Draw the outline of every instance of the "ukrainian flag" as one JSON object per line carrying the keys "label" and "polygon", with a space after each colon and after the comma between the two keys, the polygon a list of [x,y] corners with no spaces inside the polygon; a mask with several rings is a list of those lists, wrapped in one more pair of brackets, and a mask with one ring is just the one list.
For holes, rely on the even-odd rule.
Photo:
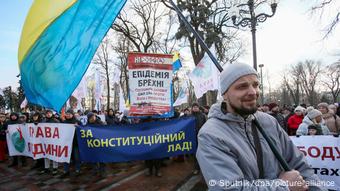
{"label": "ukrainian flag", "polygon": [[35,0],[29,12],[25,22],[21,37],[18,54],[18,59],[22,83],[26,96],[30,103],[34,103],[49,108],[59,111],[80,82],[88,67],[99,45],[127,0]]}
{"label": "ukrainian flag", "polygon": [[175,52],[173,58],[173,71],[174,73],[182,67],[181,60],[180,62],[180,57],[178,52]]}

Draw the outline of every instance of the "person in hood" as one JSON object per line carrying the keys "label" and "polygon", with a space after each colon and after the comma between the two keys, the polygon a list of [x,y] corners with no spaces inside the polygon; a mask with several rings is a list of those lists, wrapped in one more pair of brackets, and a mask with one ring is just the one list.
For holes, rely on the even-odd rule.
{"label": "person in hood", "polygon": [[[237,63],[232,64],[221,73],[220,81],[220,85],[223,98],[222,102],[214,104],[210,110],[207,121],[200,130],[198,136],[198,147],[196,155],[203,175],[208,185],[210,190],[255,190],[259,191],[270,190],[327,190],[311,183],[320,181],[314,171],[308,164],[302,152],[298,150],[289,137],[280,126],[276,119],[268,114],[257,111],[256,103],[259,96],[259,81],[257,72],[249,65]],[[295,169],[290,171],[284,171],[281,167],[279,162],[270,148],[267,142],[259,131],[254,123],[255,118],[268,136],[273,140],[278,152],[286,161],[291,169]],[[307,186],[306,180],[310,184]]]}
{"label": "person in hood", "polygon": [[322,114],[319,110],[315,109],[314,109],[310,111],[309,111],[303,120],[303,121],[299,126],[299,127],[296,132],[296,135],[307,135],[308,133],[308,127],[311,125],[317,125],[322,130],[322,134],[325,135],[330,135],[331,133],[328,128],[324,123],[323,119],[322,118]]}

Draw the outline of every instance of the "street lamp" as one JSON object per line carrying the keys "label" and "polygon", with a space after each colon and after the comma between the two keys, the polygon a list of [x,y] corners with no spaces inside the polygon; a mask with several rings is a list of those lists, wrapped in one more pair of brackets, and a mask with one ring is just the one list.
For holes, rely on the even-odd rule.
{"label": "street lamp", "polygon": [[264,92],[263,77],[262,69],[264,66],[264,64],[260,64],[259,67],[260,67],[260,71],[261,83],[261,102],[263,106],[264,103]]}
{"label": "street lamp", "polygon": [[[257,5],[255,5],[254,0],[248,0],[248,2],[243,4],[240,4],[236,6],[237,10],[234,10],[231,14],[231,18],[233,22],[234,25],[238,27],[239,26],[245,27],[249,26],[251,28],[252,36],[253,59],[253,66],[256,71],[257,69],[257,65],[256,44],[256,35],[255,35],[257,23],[265,22],[267,18],[274,16],[276,9],[277,5],[276,0],[272,0],[271,4],[270,5],[272,13],[271,14],[261,13],[256,15],[255,10],[256,7],[265,2],[262,2]],[[242,9],[242,7],[247,7],[247,9]],[[238,16],[236,15],[237,13],[238,11]]]}

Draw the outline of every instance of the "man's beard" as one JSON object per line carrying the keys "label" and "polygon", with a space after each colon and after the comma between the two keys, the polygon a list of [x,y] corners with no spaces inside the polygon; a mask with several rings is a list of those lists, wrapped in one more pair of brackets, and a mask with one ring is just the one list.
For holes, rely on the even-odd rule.
{"label": "man's beard", "polygon": [[229,104],[233,110],[237,113],[242,116],[247,116],[251,114],[253,114],[257,111],[257,107],[256,106],[252,108],[248,109],[241,106],[240,108],[236,107],[236,106],[229,102]]}

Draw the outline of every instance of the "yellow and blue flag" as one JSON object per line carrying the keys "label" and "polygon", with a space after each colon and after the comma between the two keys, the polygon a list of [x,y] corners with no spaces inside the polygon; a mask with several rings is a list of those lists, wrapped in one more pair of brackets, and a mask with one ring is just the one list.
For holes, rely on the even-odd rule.
{"label": "yellow and blue flag", "polygon": [[180,57],[178,52],[175,52],[173,58],[173,71],[174,73],[182,67],[181,60],[180,62]]}
{"label": "yellow and blue flag", "polygon": [[88,67],[99,45],[127,0],[35,0],[30,9],[23,28],[18,53],[18,60],[21,76],[21,80],[26,96],[30,103],[36,104],[59,111],[80,82]]}

